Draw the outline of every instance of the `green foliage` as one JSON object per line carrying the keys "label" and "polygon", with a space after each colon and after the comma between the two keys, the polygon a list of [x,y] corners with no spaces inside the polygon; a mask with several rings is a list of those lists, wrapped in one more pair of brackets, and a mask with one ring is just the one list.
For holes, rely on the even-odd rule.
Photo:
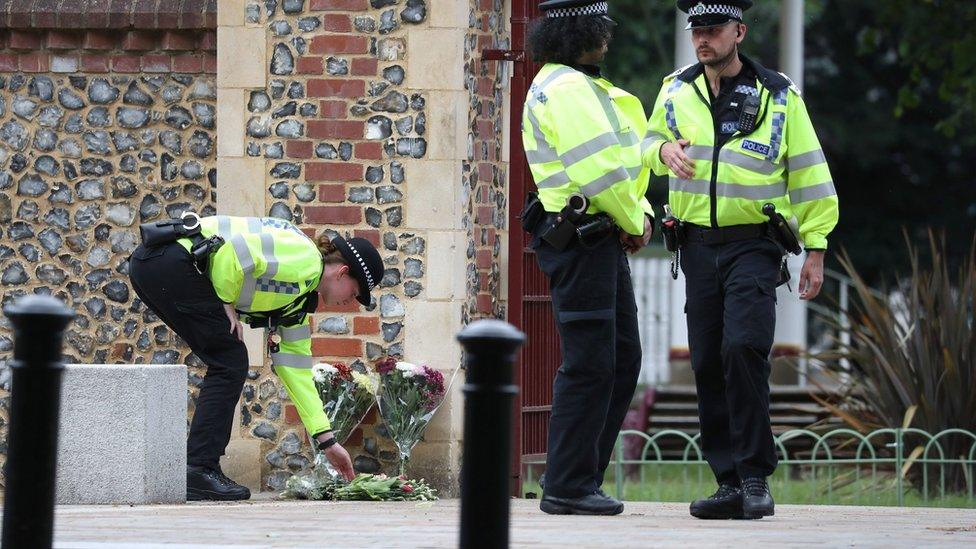
{"label": "green foliage", "polygon": [[[779,466],[769,479],[770,489],[777,504],[898,506],[896,483],[890,471],[880,471],[874,475],[869,471],[864,471],[853,481],[844,479],[854,475],[854,467],[841,465],[811,467],[805,465]],[[711,494],[715,489],[714,478],[707,465],[674,461],[641,465],[638,476],[624,482],[624,501],[688,502]],[[904,495],[902,505],[909,507],[940,507],[971,508],[976,506],[976,501],[965,494],[947,494],[927,498],[917,490],[909,490]],[[612,466],[602,487],[610,496],[617,496]],[[537,498],[542,491],[536,482],[525,482],[522,488],[523,497],[533,493]],[[534,479],[544,468],[543,464],[533,467]]]}
{"label": "green foliage", "polygon": [[898,64],[908,69],[908,77],[899,90],[895,114],[900,117],[908,111],[920,108],[929,97],[935,97],[952,108],[936,122],[935,128],[947,137],[956,137],[961,130],[971,129],[976,119],[976,38],[972,28],[976,18],[976,2],[952,0],[886,0],[885,9],[876,10],[876,15],[861,34],[861,52],[876,55],[896,55]]}
{"label": "green foliage", "polygon": [[[826,363],[825,371],[843,390],[835,402],[827,403],[837,415],[862,432],[881,427],[916,427],[933,434],[952,428],[976,430],[976,320],[976,237],[972,241],[968,254],[958,270],[952,271],[945,261],[945,243],[930,235],[929,263],[923,266],[918,250],[909,242],[908,249],[912,275],[896,286],[895,291],[878,294],[869,288],[854,266],[849,255],[844,254],[841,263],[851,278],[857,295],[845,321],[850,325],[851,343],[837,342],[837,349],[818,357]],[[949,459],[967,455],[973,443],[971,438],[960,437],[941,442]],[[966,488],[966,472],[957,466],[951,475],[950,487],[958,491]],[[842,329],[842,323],[837,320],[835,328]]]}

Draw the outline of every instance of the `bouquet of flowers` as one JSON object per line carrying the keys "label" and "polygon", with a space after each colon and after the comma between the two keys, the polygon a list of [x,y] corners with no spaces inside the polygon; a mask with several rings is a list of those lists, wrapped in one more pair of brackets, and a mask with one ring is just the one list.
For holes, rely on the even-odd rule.
{"label": "bouquet of flowers", "polygon": [[403,475],[412,449],[421,438],[434,413],[442,402],[446,391],[444,376],[439,372],[425,365],[417,365],[397,360],[397,357],[385,357],[376,362],[376,369],[380,377],[380,389],[376,397],[380,414],[386,425],[388,433],[398,448],[400,456],[400,474]]}
{"label": "bouquet of flowers", "polygon": [[292,476],[286,483],[286,489],[282,495],[284,497],[315,500],[358,501],[430,501],[437,500],[436,492],[424,479],[412,480],[402,477],[389,477],[385,475],[359,474],[351,483],[336,475],[330,476],[320,460],[325,459],[320,455],[316,460],[315,468],[310,475],[300,476]]}
{"label": "bouquet of flowers", "polygon": [[313,366],[313,379],[332,427],[335,438],[340,444],[344,443],[364,418],[375,399],[377,391],[377,381],[375,376],[359,372],[340,362],[334,364],[320,363]]}

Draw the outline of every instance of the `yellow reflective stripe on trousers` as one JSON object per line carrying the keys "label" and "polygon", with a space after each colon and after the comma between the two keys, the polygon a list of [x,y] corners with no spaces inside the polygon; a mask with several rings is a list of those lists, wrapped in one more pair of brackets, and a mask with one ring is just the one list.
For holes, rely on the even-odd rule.
{"label": "yellow reflective stripe on trousers", "polygon": [[[770,184],[758,185],[748,185],[720,182],[716,183],[716,196],[731,198],[739,198],[753,200],[761,200],[778,198],[786,195],[786,181],[781,181]],[[669,180],[669,187],[671,191],[682,192],[710,196],[710,181],[699,179],[689,180],[676,178],[672,176]]]}
{"label": "yellow reflective stripe on trousers", "polygon": [[313,356],[290,353],[272,353],[271,358],[274,366],[279,366],[295,368],[304,368],[311,369],[313,365]]}
{"label": "yellow reflective stripe on trousers", "polygon": [[790,203],[797,204],[821,199],[836,195],[836,191],[832,180],[822,183],[797,189],[793,189],[789,191]]}

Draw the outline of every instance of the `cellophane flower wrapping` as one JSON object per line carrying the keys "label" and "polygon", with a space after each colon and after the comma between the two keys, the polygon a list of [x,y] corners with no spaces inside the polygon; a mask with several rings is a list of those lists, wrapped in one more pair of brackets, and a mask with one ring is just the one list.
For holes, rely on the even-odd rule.
{"label": "cellophane flower wrapping", "polygon": [[386,426],[386,430],[398,448],[400,457],[400,475],[403,476],[413,448],[422,438],[425,430],[434,414],[444,399],[447,389],[444,377],[442,373],[426,365],[418,365],[402,361],[395,357],[391,356],[383,358],[376,362],[376,370],[379,377],[379,390],[376,397],[380,414]]}

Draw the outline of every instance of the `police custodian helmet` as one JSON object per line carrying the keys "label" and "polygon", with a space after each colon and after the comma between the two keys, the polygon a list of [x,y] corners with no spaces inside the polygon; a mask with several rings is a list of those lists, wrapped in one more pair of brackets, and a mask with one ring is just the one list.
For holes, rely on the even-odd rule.
{"label": "police custodian helmet", "polygon": [[608,15],[608,2],[605,0],[598,1],[590,0],[547,0],[540,3],[539,8],[545,15],[548,18],[568,17],[590,15],[598,15],[610,22],[615,22]]}
{"label": "police custodian helmet", "polygon": [[752,0],[677,0],[677,8],[688,14],[688,24],[685,29],[700,28],[722,25],[733,20],[742,22],[742,13],[753,5]]}

